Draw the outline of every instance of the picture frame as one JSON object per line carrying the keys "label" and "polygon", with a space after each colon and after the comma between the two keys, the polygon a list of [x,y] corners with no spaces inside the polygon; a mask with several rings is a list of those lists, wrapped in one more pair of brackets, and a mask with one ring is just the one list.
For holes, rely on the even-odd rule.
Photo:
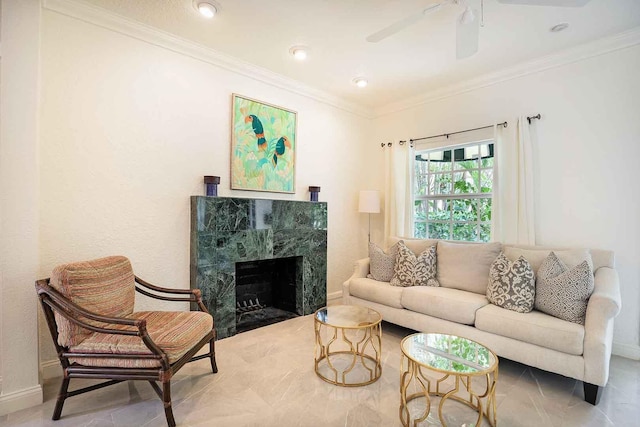
{"label": "picture frame", "polygon": [[297,112],[278,106],[233,93],[232,98],[232,118],[231,135],[232,139],[231,154],[231,189],[285,193],[295,193],[295,174],[297,143]]}

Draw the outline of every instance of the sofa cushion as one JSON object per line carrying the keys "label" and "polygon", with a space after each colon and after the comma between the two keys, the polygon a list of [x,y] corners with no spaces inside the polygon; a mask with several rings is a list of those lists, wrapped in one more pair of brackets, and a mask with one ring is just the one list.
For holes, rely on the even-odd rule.
{"label": "sofa cushion", "polygon": [[498,306],[511,310],[522,313],[530,312],[534,307],[535,295],[535,278],[532,267],[524,257],[519,257],[516,261],[512,262],[501,252],[494,261],[490,269],[489,278],[489,282],[486,295],[489,302]]}
{"label": "sofa cushion", "polygon": [[584,324],[588,301],[594,289],[594,277],[591,268],[586,260],[570,270],[552,251],[539,268],[536,286],[535,309],[567,321]]}
{"label": "sofa cushion", "polygon": [[[504,245],[503,251],[505,255],[509,260],[513,261],[517,260],[520,256],[524,257],[531,265],[536,275],[543,261],[547,258],[551,251],[550,249],[544,249],[522,248],[514,246],[508,246]],[[593,262],[589,249],[571,249],[567,250],[558,250],[554,252],[560,260],[570,268],[574,267],[586,260],[593,270]]]}
{"label": "sofa cushion", "polygon": [[398,254],[394,268],[394,274],[390,284],[393,286],[439,286],[436,276],[436,246],[432,246],[427,249],[417,257],[402,241],[398,243]]}
{"label": "sofa cushion", "polygon": [[458,243],[439,241],[437,247],[437,279],[442,287],[458,289],[485,295],[487,289],[490,266],[501,251],[501,243]]}
{"label": "sofa cushion", "polygon": [[391,237],[387,240],[389,245],[393,245],[401,241],[415,254],[418,255],[423,252],[428,248],[432,246],[437,244],[439,240],[435,239],[423,239],[403,237]]}
{"label": "sofa cushion", "polygon": [[369,246],[370,274],[366,277],[379,281],[390,282],[394,274],[394,268],[398,252],[398,244],[393,245],[386,253],[374,243],[370,241]]}
{"label": "sofa cushion", "polygon": [[[146,312],[134,312],[126,317],[133,319],[145,319],[147,323],[147,332],[156,345],[167,355],[170,364],[174,363],[197,344],[213,329],[213,319],[210,314],[202,312],[178,312],[148,311]],[[77,353],[103,353],[116,355],[125,353],[146,354],[152,354],[139,336],[94,333],[78,345],[70,347],[70,352]],[[135,367],[141,368],[160,367],[161,363],[158,359],[122,358],[70,357],[70,362],[90,366],[104,366],[130,368]],[[132,330],[131,326],[118,325],[113,329]]]}
{"label": "sofa cushion", "polygon": [[479,309],[476,313],[475,328],[484,331],[566,353],[576,355],[583,355],[584,326],[574,323],[565,321],[535,310],[528,313],[519,313],[490,304]]}
{"label": "sofa cushion", "polygon": [[[123,256],[112,256],[88,261],[69,263],[55,267],[51,275],[50,285],[74,303],[91,312],[108,317],[125,317],[133,312],[135,299],[135,278],[132,267],[128,259]],[[55,316],[58,327],[58,343],[62,346],[70,346],[79,344],[93,332],[81,327],[56,312]],[[82,319],[95,326],[105,326],[99,322],[88,319]]]}
{"label": "sofa cushion", "polygon": [[402,287],[391,286],[388,282],[382,282],[367,278],[358,278],[350,280],[349,293],[354,296],[365,300],[374,302],[396,308],[403,308],[401,303]]}
{"label": "sofa cushion", "polygon": [[488,300],[484,295],[453,289],[438,287],[409,287],[403,288],[401,301],[403,308],[453,322],[470,325],[474,324],[476,312],[478,309],[488,304]]}

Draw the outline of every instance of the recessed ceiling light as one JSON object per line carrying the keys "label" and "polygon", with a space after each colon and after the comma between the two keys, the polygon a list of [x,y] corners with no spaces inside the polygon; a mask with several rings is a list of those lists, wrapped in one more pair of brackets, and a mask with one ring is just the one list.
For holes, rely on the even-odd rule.
{"label": "recessed ceiling light", "polygon": [[218,11],[217,5],[213,1],[209,0],[194,0],[193,3],[196,10],[203,16],[208,19],[213,18]]}
{"label": "recessed ceiling light", "polygon": [[294,46],[290,48],[289,53],[296,59],[301,61],[307,58],[308,54],[308,48],[304,46]]}
{"label": "recessed ceiling light", "polygon": [[362,77],[358,77],[354,79],[353,78],[353,83],[357,86],[361,88],[363,88],[367,86],[368,85],[368,81],[366,78]]}
{"label": "recessed ceiling light", "polygon": [[566,23],[561,23],[556,25],[550,28],[551,33],[552,32],[559,32],[564,30],[568,28],[570,24]]}

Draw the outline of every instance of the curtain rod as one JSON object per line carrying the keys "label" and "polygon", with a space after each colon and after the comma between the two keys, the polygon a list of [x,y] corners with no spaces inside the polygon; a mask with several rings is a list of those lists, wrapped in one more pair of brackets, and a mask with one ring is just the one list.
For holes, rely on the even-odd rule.
{"label": "curtain rod", "polygon": [[536,119],[540,120],[541,118],[541,116],[539,112],[537,115],[527,117],[527,120],[529,124],[531,124],[532,120]]}
{"label": "curtain rod", "polygon": [[[450,135],[454,135],[467,132],[485,129],[491,128],[494,126],[492,125],[482,127],[474,128],[460,131],[431,136],[412,139],[409,140],[410,146],[413,147],[414,142],[429,139],[441,137],[445,137],[448,139]],[[541,120],[541,115],[539,112],[537,115],[531,116],[526,117],[529,124],[531,124],[532,120],[536,119]],[[501,123],[497,123],[496,126],[502,126],[506,128],[508,125],[507,121]],[[385,145],[391,147],[393,142],[389,142],[387,143],[381,143],[381,147],[385,148]],[[406,143],[406,140],[400,140],[398,144],[403,145]]]}
{"label": "curtain rod", "polygon": [[[459,131],[448,133],[413,139],[409,139],[410,143],[417,141],[435,138],[441,137],[445,137],[448,139],[450,135],[454,135],[458,134],[463,133],[479,130],[491,128],[494,126],[490,125],[486,126],[475,128]],[[496,124],[496,126],[502,126],[506,128],[508,125],[507,121],[500,123]]]}

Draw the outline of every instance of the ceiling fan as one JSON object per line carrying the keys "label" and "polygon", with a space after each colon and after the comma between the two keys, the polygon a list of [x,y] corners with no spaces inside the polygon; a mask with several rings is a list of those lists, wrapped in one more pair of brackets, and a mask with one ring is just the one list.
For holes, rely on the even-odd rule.
{"label": "ceiling fan", "polygon": [[[474,55],[478,50],[479,32],[480,22],[483,18],[484,12],[484,0],[480,0],[481,10],[481,16],[478,20],[478,13],[469,4],[469,0],[441,0],[430,5],[419,12],[406,17],[365,38],[368,42],[375,43],[379,42],[418,22],[425,16],[436,12],[444,6],[449,5],[463,7],[464,9],[456,19],[456,59],[463,59]],[[517,5],[545,6],[568,7],[581,7],[587,4],[591,0],[497,0],[499,3]]]}

